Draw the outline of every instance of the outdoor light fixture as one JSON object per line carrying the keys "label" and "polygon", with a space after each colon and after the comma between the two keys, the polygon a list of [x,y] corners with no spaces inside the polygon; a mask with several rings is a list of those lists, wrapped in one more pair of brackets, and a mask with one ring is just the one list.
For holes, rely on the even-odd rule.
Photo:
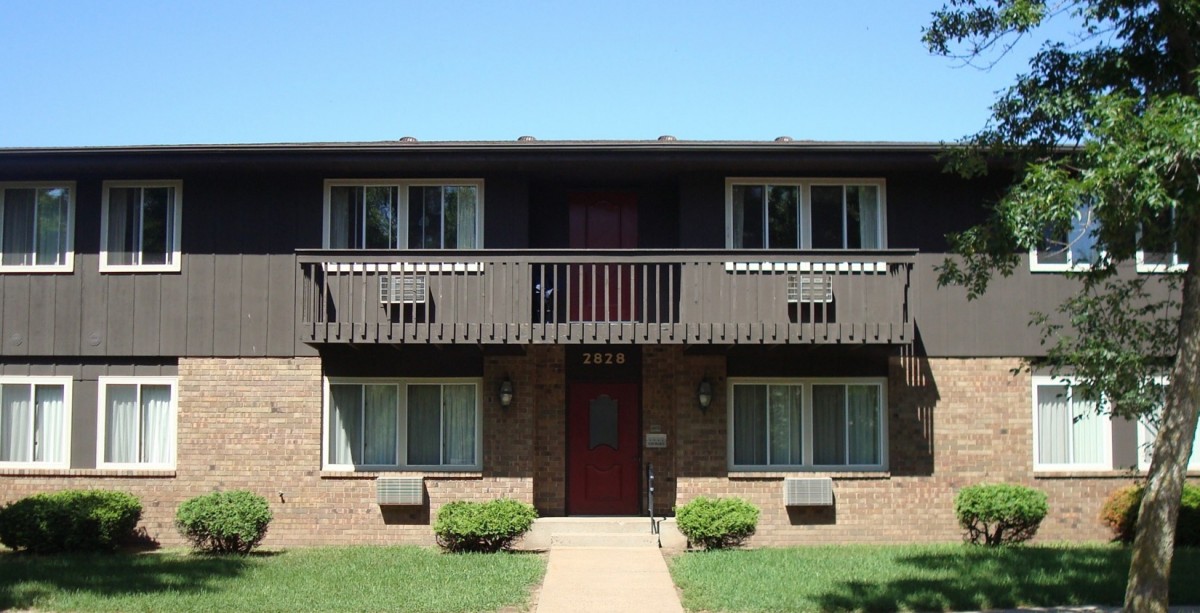
{"label": "outdoor light fixture", "polygon": [[510,406],[514,397],[514,388],[510,379],[506,377],[499,386],[499,400],[502,407],[506,408]]}
{"label": "outdoor light fixture", "polygon": [[698,401],[700,409],[704,411],[708,409],[713,399],[713,391],[712,386],[709,380],[705,377],[700,383],[697,390]]}

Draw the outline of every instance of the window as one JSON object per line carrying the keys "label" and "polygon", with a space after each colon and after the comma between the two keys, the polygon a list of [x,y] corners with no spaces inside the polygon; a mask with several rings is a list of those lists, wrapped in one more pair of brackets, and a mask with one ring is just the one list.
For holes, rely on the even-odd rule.
{"label": "window", "polygon": [[730,383],[730,467],[735,470],[820,470],[885,470],[886,466],[884,380],[823,380],[766,379],[762,380],[735,380]]}
{"label": "window", "polygon": [[326,383],[326,467],[338,470],[370,469],[389,470],[412,468],[436,468],[440,470],[468,470],[480,468],[480,405],[478,380],[331,380]]}
{"label": "window", "polygon": [[99,381],[99,429],[100,437],[98,465],[104,467],[173,468],[175,463],[176,413],[176,379],[172,377],[139,377],[133,378],[101,377]]}
{"label": "window", "polygon": [[[1153,447],[1158,431],[1156,420],[1139,420],[1138,429],[1138,469],[1148,471],[1151,463]],[[1200,428],[1198,428],[1193,443],[1193,451],[1188,463],[1188,470],[1195,471],[1200,471]],[[1165,377],[1158,379],[1158,383],[1166,385],[1168,381]]]}
{"label": "window", "polygon": [[71,377],[0,377],[0,465],[39,467],[67,467],[70,441]]}
{"label": "window", "polygon": [[73,265],[73,207],[74,183],[29,184],[23,183],[0,184],[0,271],[27,272],[71,272]]}
{"label": "window", "polygon": [[1045,233],[1042,245],[1031,251],[1031,270],[1047,272],[1065,271],[1087,267],[1098,262],[1101,255],[1098,244],[1098,222],[1093,218],[1090,206],[1082,205],[1073,217],[1070,228],[1064,233],[1049,228]]}
{"label": "window", "polygon": [[727,244],[732,248],[757,249],[879,249],[885,247],[884,182],[876,179],[845,181],[769,179],[732,179],[727,181]]}
{"label": "window", "polygon": [[1035,468],[1074,470],[1082,469],[1097,470],[1111,469],[1111,421],[1107,416],[1098,414],[1099,401],[1088,389],[1076,384],[1070,378],[1034,376],[1034,404]]}
{"label": "window", "polygon": [[1180,238],[1187,245],[1190,240],[1185,236],[1176,238],[1175,233],[1178,228],[1176,217],[1176,209],[1172,207],[1161,212],[1153,223],[1141,226],[1141,247],[1136,254],[1137,270],[1141,272],[1173,272],[1187,270],[1188,258],[1179,248]]}
{"label": "window", "polygon": [[109,272],[132,271],[180,271],[180,257],[181,181],[161,181],[157,182],[105,182],[102,209],[101,259],[100,270]]}
{"label": "window", "polygon": [[451,181],[331,181],[326,183],[325,248],[336,249],[473,249],[482,247],[482,180]]}

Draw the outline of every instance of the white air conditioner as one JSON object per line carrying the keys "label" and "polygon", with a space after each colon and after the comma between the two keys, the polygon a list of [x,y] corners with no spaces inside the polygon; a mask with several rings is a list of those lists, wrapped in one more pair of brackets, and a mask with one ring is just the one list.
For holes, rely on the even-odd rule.
{"label": "white air conditioner", "polygon": [[789,303],[833,303],[833,283],[832,276],[824,275],[804,275],[790,274],[787,278],[787,298]]}
{"label": "white air conditioner", "polygon": [[422,477],[381,477],[376,479],[377,501],[378,505],[422,505],[424,501],[424,486]]}
{"label": "white air conditioner", "polygon": [[784,506],[831,506],[833,502],[832,478],[824,478],[785,478],[784,483]]}
{"label": "white air conditioner", "polygon": [[385,304],[425,304],[427,297],[427,277],[422,275],[417,276],[411,275],[381,275],[379,281],[380,303]]}

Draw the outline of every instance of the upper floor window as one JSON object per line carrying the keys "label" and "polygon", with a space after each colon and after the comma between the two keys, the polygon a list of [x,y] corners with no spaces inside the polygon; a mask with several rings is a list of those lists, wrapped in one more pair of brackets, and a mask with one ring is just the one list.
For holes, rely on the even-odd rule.
{"label": "upper floor window", "polygon": [[1186,270],[1189,259],[1180,248],[1180,237],[1176,233],[1180,227],[1176,219],[1177,211],[1172,207],[1160,212],[1154,222],[1141,226],[1141,249],[1136,253],[1137,268],[1138,272],[1172,272]]}
{"label": "upper floor window", "polygon": [[181,198],[182,184],[178,181],[110,181],[103,184],[101,252],[100,270],[104,272],[137,271],[177,271],[181,270],[180,241]]}
{"label": "upper floor window", "polygon": [[1089,205],[1081,205],[1074,214],[1069,228],[1065,232],[1049,228],[1044,234],[1042,244],[1031,251],[1031,270],[1052,272],[1086,268],[1099,261],[1101,254],[1098,243],[1099,225]]}
{"label": "upper floor window", "polygon": [[467,470],[480,468],[480,413],[479,382],[473,379],[442,380],[332,380],[328,382],[325,406],[326,451],[325,466],[340,470],[368,469],[387,470],[414,468],[435,468],[439,470]]}
{"label": "upper floor window", "polygon": [[884,182],[877,179],[829,180],[755,179],[729,179],[727,183],[727,244],[734,249],[880,249],[886,247]]}
{"label": "upper floor window", "polygon": [[730,387],[730,468],[736,470],[805,470],[816,469],[839,470],[883,470],[886,466],[884,381],[851,379],[811,380],[790,379],[732,380]]}
{"label": "upper floor window", "polygon": [[173,468],[175,464],[175,447],[177,410],[176,381],[175,377],[99,377],[100,410],[99,415],[99,467]]}
{"label": "upper floor window", "polygon": [[70,436],[71,377],[0,377],[0,465],[42,467],[67,467]]}
{"label": "upper floor window", "polygon": [[403,181],[373,181],[330,181],[326,183],[325,227],[325,248],[337,249],[472,249],[482,247],[482,181],[473,180]]}
{"label": "upper floor window", "polygon": [[16,183],[0,184],[0,271],[25,272],[71,272],[73,265],[73,243],[74,183]]}
{"label": "upper floor window", "polygon": [[1111,469],[1111,419],[1099,413],[1100,403],[1096,395],[1070,378],[1043,376],[1034,376],[1034,437],[1035,469]]}

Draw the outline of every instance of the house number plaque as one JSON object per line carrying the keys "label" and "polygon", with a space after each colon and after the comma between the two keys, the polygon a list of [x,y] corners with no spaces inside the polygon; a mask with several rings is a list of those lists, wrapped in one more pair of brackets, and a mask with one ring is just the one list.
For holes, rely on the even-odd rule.
{"label": "house number plaque", "polygon": [[627,357],[625,352],[586,352],[582,354],[582,363],[585,365],[624,365],[627,361]]}

